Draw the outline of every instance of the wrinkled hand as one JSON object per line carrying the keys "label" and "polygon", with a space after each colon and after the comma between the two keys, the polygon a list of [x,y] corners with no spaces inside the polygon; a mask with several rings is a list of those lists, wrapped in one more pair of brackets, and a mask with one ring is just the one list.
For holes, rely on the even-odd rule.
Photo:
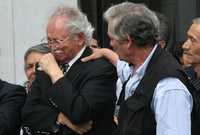
{"label": "wrinkled hand", "polygon": [[81,62],[86,62],[88,61],[97,59],[103,57],[110,61],[110,63],[111,63],[116,66],[117,62],[119,59],[119,58],[118,54],[111,50],[106,48],[100,48],[102,49],[96,48],[92,48],[93,52],[91,55],[81,59],[83,61]]}
{"label": "wrinkled hand", "polygon": [[77,125],[74,125],[63,113],[59,113],[57,120],[57,121],[63,125],[67,126],[69,128],[75,132],[82,135],[83,134],[89,131],[92,127],[92,121],[89,121],[85,123]]}
{"label": "wrinkled hand", "polygon": [[113,118],[115,123],[116,123],[117,126],[118,124],[118,120],[117,116],[113,116],[115,117]]}
{"label": "wrinkled hand", "polygon": [[46,53],[48,54],[44,54],[40,60],[39,63],[39,65],[43,71],[47,73],[51,78],[53,83],[59,79],[59,78],[63,77],[63,74],[56,61],[54,57],[51,53]]}
{"label": "wrinkled hand", "polygon": [[97,59],[103,57],[104,55],[102,52],[103,49],[97,48],[91,48],[93,52],[92,54],[88,56],[81,59],[81,61],[86,62],[88,61]]}

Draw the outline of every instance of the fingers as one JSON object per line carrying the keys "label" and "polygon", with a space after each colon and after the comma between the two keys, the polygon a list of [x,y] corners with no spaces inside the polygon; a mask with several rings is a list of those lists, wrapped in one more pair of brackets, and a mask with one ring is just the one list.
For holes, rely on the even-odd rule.
{"label": "fingers", "polygon": [[85,57],[81,59],[82,62],[86,62],[94,59],[92,54],[91,56],[90,54],[90,56]]}
{"label": "fingers", "polygon": [[87,132],[87,130],[85,129],[80,128],[77,126],[73,125],[72,124],[69,128],[75,132],[81,135]]}
{"label": "fingers", "polygon": [[66,126],[75,132],[81,135],[89,131],[92,127],[92,121],[87,122],[79,125],[75,125],[67,118],[69,117],[66,117],[63,113],[59,113],[57,120],[58,122]]}
{"label": "fingers", "polygon": [[92,123],[94,122],[90,121],[79,125],[75,125],[77,126],[73,125],[75,126],[76,130],[76,132],[80,133],[78,134],[83,134],[89,131],[89,129],[90,131],[92,127]]}
{"label": "fingers", "polygon": [[81,135],[87,132],[88,130],[83,128],[77,127],[79,126],[74,126],[72,130]]}
{"label": "fingers", "polygon": [[87,130],[83,128],[81,128],[71,123],[71,122],[66,116],[62,115],[61,116],[59,120],[61,124],[65,125],[72,130],[77,133],[82,135],[83,134],[86,132],[87,132]]}
{"label": "fingers", "polygon": [[71,129],[75,132],[82,135],[83,134],[89,131],[90,129],[91,131],[92,125],[92,121],[90,121],[79,125],[75,125],[71,123],[68,123],[68,127]]}
{"label": "fingers", "polygon": [[89,131],[92,127],[92,121],[91,121],[84,123],[78,126],[81,128],[86,129],[84,130]]}

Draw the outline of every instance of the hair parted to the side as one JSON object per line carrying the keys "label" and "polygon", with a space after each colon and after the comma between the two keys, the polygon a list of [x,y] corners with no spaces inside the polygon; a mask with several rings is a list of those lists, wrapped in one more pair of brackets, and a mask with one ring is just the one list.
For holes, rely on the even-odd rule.
{"label": "hair parted to the side", "polygon": [[29,48],[28,49],[25,53],[24,58],[24,62],[26,62],[27,58],[30,54],[30,53],[34,52],[43,53],[41,54],[49,53],[50,52],[49,48],[44,45],[45,44],[47,43],[42,43],[34,46],[32,46]]}
{"label": "hair parted to the side", "polygon": [[24,63],[26,63],[28,56],[33,52],[44,54],[51,52],[50,51],[48,47],[46,47],[46,43],[42,43],[34,46],[32,46],[29,48],[28,49],[25,53],[24,58]]}
{"label": "hair parted to the side", "polygon": [[92,39],[92,37],[94,29],[91,24],[88,20],[87,16],[83,13],[77,8],[70,7],[66,5],[58,6],[51,16],[50,19],[55,17],[60,16],[66,17],[70,20],[67,21],[66,27],[69,31],[71,36],[75,35],[73,34],[83,33],[85,37],[85,45],[89,45]]}
{"label": "hair parted to the side", "polygon": [[157,17],[154,12],[147,8],[145,5],[141,4],[137,4],[130,2],[124,2],[122,3],[114,6],[110,8],[104,13],[104,17],[105,19],[108,23],[112,22],[113,31],[112,32],[113,35],[117,40],[122,41],[127,40],[127,34],[132,37],[138,46],[142,46],[148,44],[146,43],[151,43],[151,45],[154,45],[157,39],[159,25],[159,21]]}

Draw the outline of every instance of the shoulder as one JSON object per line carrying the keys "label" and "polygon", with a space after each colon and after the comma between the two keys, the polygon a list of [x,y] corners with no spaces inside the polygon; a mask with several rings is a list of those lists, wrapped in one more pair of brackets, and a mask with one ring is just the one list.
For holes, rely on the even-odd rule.
{"label": "shoulder", "polygon": [[115,66],[112,65],[107,59],[103,58],[100,58],[98,59],[86,62],[84,65],[88,65],[87,66],[88,69],[97,70],[109,68],[110,69],[115,70]]}
{"label": "shoulder", "polygon": [[18,91],[25,92],[25,88],[19,85],[9,83],[5,81],[2,81],[1,84],[2,85],[1,88],[1,93],[7,93],[15,91]]}
{"label": "shoulder", "polygon": [[82,75],[86,78],[87,77],[100,77],[100,78],[104,77],[109,76],[113,78],[113,80],[116,80],[117,78],[117,72],[115,66],[114,66],[105,59],[103,58],[99,58],[101,59],[98,59],[90,61],[83,63],[83,65],[81,71]]}
{"label": "shoulder", "polygon": [[[92,60],[85,62],[83,62],[84,65],[97,66],[101,67],[105,67],[109,66],[114,67],[108,60],[102,57],[103,58],[100,58]],[[84,52],[81,57],[82,58],[86,57],[92,54],[92,52],[91,48],[87,47],[86,48]]]}
{"label": "shoulder", "polygon": [[175,94],[183,94],[188,97],[191,97],[191,95],[187,88],[185,84],[177,78],[173,77],[169,77],[165,78],[159,81],[155,89],[154,96],[161,96],[161,97],[166,94],[168,93]]}
{"label": "shoulder", "polygon": [[191,112],[193,104],[193,100],[192,96],[185,85],[177,78],[169,77],[167,78],[165,78],[159,81],[154,92],[154,93],[151,106],[153,110],[157,112],[164,111],[164,112],[169,111],[170,107],[173,110],[187,109],[190,113]]}

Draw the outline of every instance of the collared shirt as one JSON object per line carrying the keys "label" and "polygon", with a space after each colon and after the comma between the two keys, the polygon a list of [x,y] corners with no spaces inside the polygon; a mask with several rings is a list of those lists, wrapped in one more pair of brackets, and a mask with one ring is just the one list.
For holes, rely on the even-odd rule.
{"label": "collared shirt", "polygon": [[84,46],[72,60],[70,60],[68,64],[69,66],[67,70],[67,73],[71,67],[81,56],[86,48],[86,46]]}
{"label": "collared shirt", "polygon": [[[154,92],[153,97],[151,104],[151,107],[155,114],[155,118],[157,125],[156,131],[156,135],[191,135],[191,116],[192,106],[193,102],[191,94],[189,92],[186,87],[178,78],[169,77],[163,79],[159,81],[156,87]],[[129,76],[131,76],[126,86],[125,93],[125,99],[126,99],[132,95],[140,82],[144,75],[149,62],[157,46],[155,46],[145,61],[138,69],[134,70],[134,67],[130,66],[129,65],[129,64],[123,61],[118,60],[117,64],[117,68],[118,76],[120,79],[122,83],[126,81]]]}

